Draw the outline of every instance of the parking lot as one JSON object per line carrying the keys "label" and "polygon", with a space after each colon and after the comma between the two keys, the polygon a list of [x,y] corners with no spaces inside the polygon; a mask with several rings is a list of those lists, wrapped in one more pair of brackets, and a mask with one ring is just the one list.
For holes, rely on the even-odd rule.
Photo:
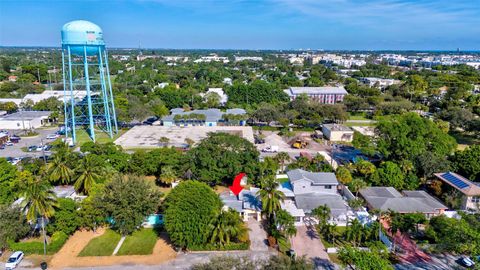
{"label": "parking lot", "polygon": [[[59,129],[56,127],[52,127],[50,128],[44,128],[35,130],[38,134],[37,136],[29,137],[21,137],[21,140],[17,143],[11,146],[7,146],[3,149],[0,150],[0,157],[10,157],[14,158],[19,157],[37,157],[42,155],[41,151],[24,152],[21,148],[28,147],[34,145],[38,146],[42,144],[42,140],[44,144],[46,144],[52,141],[45,138],[50,134],[54,133]],[[14,134],[19,136],[23,131],[15,130],[7,130],[10,135]]]}

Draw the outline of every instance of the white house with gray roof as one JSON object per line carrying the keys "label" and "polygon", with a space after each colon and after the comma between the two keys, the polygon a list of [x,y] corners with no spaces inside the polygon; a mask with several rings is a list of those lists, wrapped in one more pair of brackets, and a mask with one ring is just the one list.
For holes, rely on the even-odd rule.
{"label": "white house with gray roof", "polygon": [[262,207],[260,199],[258,197],[258,193],[259,189],[253,187],[248,190],[244,189],[239,193],[238,197],[234,195],[231,191],[227,191],[220,194],[220,198],[224,204],[224,209],[230,208],[235,210],[240,213],[241,216],[244,221],[248,221],[251,217],[257,220],[261,220],[261,215]]}
{"label": "white house with gray roof", "polygon": [[312,210],[320,206],[325,205],[330,208],[332,220],[341,221],[352,214],[347,203],[338,192],[338,188],[339,184],[334,173],[322,172],[311,172],[300,169],[287,171],[288,182],[282,183],[279,189],[282,190],[286,189],[292,192],[285,192],[286,198],[282,204],[282,209],[287,210],[290,214],[296,218],[296,225],[303,225],[305,216],[309,216]]}
{"label": "white house with gray roof", "polygon": [[411,191],[403,191],[403,194],[392,187],[368,187],[359,191],[360,194],[365,200],[369,209],[376,209],[385,212],[389,210],[400,213],[423,213],[428,218],[442,214],[442,213],[449,208],[424,191],[419,190]]}

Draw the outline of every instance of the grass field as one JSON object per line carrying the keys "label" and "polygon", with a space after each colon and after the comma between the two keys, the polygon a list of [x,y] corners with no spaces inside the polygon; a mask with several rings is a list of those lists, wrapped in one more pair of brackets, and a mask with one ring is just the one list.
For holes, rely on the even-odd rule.
{"label": "grass field", "polygon": [[152,254],[155,245],[158,239],[156,232],[152,229],[148,228],[145,228],[135,232],[131,235],[126,237],[126,238],[119,250],[117,255],[147,255]]}
{"label": "grass field", "polygon": [[104,234],[91,240],[87,245],[80,253],[78,256],[82,257],[89,256],[111,256],[116,246],[121,238],[121,235],[111,230],[106,230]]}
{"label": "grass field", "polygon": [[[120,129],[118,133],[119,134],[114,134],[113,138],[110,138],[108,134],[103,131],[99,130],[96,129],[95,132],[96,142],[101,143],[113,142],[115,140],[126,132],[128,130]],[[77,129],[76,132],[77,145],[80,146],[84,143],[87,142],[91,141],[90,137],[85,129]]]}
{"label": "grass field", "polygon": [[480,144],[480,139],[476,138],[472,135],[465,132],[464,133],[456,132],[450,132],[449,135],[450,135],[456,139],[458,145],[457,148],[459,150],[463,150],[470,145],[479,144]]}

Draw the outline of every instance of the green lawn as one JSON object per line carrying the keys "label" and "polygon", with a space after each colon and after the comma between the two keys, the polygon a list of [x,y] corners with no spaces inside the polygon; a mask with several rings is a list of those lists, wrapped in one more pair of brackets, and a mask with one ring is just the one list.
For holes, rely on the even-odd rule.
{"label": "green lawn", "polygon": [[126,238],[118,252],[117,255],[145,255],[152,254],[155,245],[158,239],[156,232],[150,228],[145,228],[135,232],[131,235],[126,237]]}
{"label": "green lawn", "polygon": [[[105,143],[112,142],[125,133],[128,130],[120,129],[117,135],[115,133],[113,138],[110,138],[108,134],[101,130],[95,129],[95,132],[96,142],[101,143]],[[91,141],[89,135],[85,129],[77,129],[76,132],[77,145],[80,146],[84,143],[87,142]]]}
{"label": "green lawn", "polygon": [[87,256],[111,256],[116,246],[121,238],[121,235],[113,231],[108,229],[104,234],[91,240],[87,245],[80,253],[78,256],[82,257]]}
{"label": "green lawn", "polygon": [[449,135],[450,135],[456,139],[458,145],[457,149],[460,150],[464,150],[467,146],[476,144],[480,144],[480,139],[476,138],[473,134],[470,134],[466,132],[461,133],[459,132],[450,132]]}
{"label": "green lawn", "polygon": [[367,117],[363,114],[364,115],[360,114],[358,115],[350,115],[348,118],[348,120],[372,120],[367,118],[365,118]]}

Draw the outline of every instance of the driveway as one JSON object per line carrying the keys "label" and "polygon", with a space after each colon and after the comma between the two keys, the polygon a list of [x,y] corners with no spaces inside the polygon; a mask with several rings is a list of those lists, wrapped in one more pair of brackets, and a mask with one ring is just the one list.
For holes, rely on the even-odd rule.
{"label": "driveway", "polygon": [[292,247],[298,257],[304,256],[313,260],[318,269],[335,269],[333,265],[330,261],[329,257],[322,242],[320,238],[314,229],[309,229],[304,225],[297,227],[297,234],[291,239]]}
{"label": "driveway", "polygon": [[250,219],[247,223],[247,225],[249,229],[249,236],[251,244],[250,245],[250,250],[253,251],[268,251],[267,233],[266,232],[262,227],[259,221],[256,220],[252,218],[250,218]]}

